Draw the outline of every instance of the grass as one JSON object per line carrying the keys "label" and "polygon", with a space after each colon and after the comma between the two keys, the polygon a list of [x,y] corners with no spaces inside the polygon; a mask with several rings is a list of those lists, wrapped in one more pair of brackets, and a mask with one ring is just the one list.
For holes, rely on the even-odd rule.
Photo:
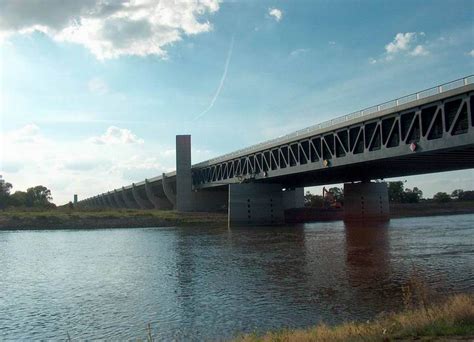
{"label": "grass", "polygon": [[14,208],[0,211],[0,228],[28,228],[37,226],[41,228],[55,228],[60,226],[86,228],[121,226],[127,227],[148,226],[151,224],[165,226],[197,225],[202,224],[221,224],[226,223],[227,218],[225,213],[179,213],[175,211],[167,210],[112,209],[70,209],[65,207],[56,209],[22,209]]}
{"label": "grass", "polygon": [[474,337],[474,295],[462,294],[452,296],[440,303],[428,306],[423,306],[413,309],[407,309],[403,312],[384,315],[371,322],[351,322],[333,327],[323,324],[308,329],[298,330],[284,330],[277,332],[270,332],[261,336],[254,334],[246,335],[239,337],[234,341],[247,342],[266,341],[292,342],[315,341],[382,341],[419,339],[428,341],[445,337]]}

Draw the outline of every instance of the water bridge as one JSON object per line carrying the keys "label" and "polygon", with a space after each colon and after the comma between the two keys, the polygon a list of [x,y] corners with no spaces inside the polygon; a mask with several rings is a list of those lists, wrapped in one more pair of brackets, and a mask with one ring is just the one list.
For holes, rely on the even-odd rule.
{"label": "water bridge", "polygon": [[191,165],[191,136],[179,134],[176,138],[176,171],[171,172],[82,200],[75,204],[80,207],[94,207],[174,209],[180,211],[206,211],[229,210],[229,224],[267,224],[282,223],[285,209],[303,206],[304,187],[309,186],[344,183],[345,207],[345,219],[386,219],[390,216],[386,183],[372,181],[386,178],[474,168],[474,74],[463,78],[371,107],[294,132],[290,134],[205,161]]}

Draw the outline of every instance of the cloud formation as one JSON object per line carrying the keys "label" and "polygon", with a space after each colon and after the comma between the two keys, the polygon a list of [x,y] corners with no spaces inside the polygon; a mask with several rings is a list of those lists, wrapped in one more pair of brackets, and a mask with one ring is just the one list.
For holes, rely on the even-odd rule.
{"label": "cloud formation", "polygon": [[412,56],[425,56],[429,54],[429,51],[421,44],[416,45],[413,49],[414,43],[422,37],[424,37],[426,33],[422,32],[418,33],[414,32],[409,32],[405,33],[397,33],[392,42],[388,43],[385,47],[388,59],[392,59],[394,55],[399,53],[406,52]]}
{"label": "cloud formation", "polygon": [[472,50],[469,52],[468,51],[468,55],[471,55],[469,56],[474,57],[474,49]]}
{"label": "cloud formation", "polygon": [[410,56],[415,57],[426,56],[430,54],[430,52],[426,47],[424,40],[425,34],[424,32],[408,32],[404,33],[397,33],[391,42],[385,45],[385,52],[380,58],[376,59],[371,57],[368,59],[370,64],[375,64],[379,62],[388,61],[392,61],[397,56]]}
{"label": "cloud formation", "polygon": [[0,133],[0,173],[6,181],[11,182],[14,187],[13,191],[24,190],[30,187],[40,184],[47,186],[52,192],[56,204],[67,203],[76,192],[82,198],[148,178],[176,169],[174,153],[169,154],[160,152],[170,150],[170,146],[164,146],[151,142],[147,144],[109,144],[105,145],[85,144],[83,140],[73,140],[57,139],[43,132],[42,128],[34,124],[30,124],[17,129]]}
{"label": "cloud formation", "polygon": [[407,50],[412,42],[416,36],[416,33],[412,32],[409,32],[405,33],[397,33],[392,42],[391,42],[385,46],[385,49],[388,54],[393,54],[398,52]]}
{"label": "cloud formation", "polygon": [[5,135],[5,138],[15,143],[35,143],[39,142],[42,138],[40,132],[40,128],[35,124],[31,123],[10,132]]}
{"label": "cloud formation", "polygon": [[87,48],[99,59],[115,58],[124,55],[135,55],[139,56],[156,55],[166,58],[166,46],[181,40],[183,35],[194,35],[209,31],[213,28],[209,21],[200,19],[205,15],[214,13],[219,10],[219,0],[172,1],[168,0],[157,1],[153,0],[117,0],[113,1],[93,0],[33,0],[29,1],[3,0],[0,4],[0,39],[16,33],[27,34],[36,31],[42,32],[58,41],[70,42],[80,44]]}
{"label": "cloud formation", "polygon": [[280,9],[276,8],[269,8],[268,13],[271,16],[278,22],[282,19],[283,15],[283,13]]}
{"label": "cloud formation", "polygon": [[144,140],[139,138],[128,129],[124,129],[114,126],[110,126],[102,136],[96,137],[92,137],[87,141],[100,145],[105,145],[126,144],[143,144]]}
{"label": "cloud formation", "polygon": [[425,56],[429,54],[429,53],[423,45],[418,45],[409,53],[413,56]]}

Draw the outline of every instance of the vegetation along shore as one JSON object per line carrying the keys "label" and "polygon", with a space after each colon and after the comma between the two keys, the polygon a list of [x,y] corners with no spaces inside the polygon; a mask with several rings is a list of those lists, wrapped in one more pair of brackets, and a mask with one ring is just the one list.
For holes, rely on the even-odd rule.
{"label": "vegetation along shore", "polygon": [[[222,226],[227,224],[227,212],[213,213],[183,213],[174,211],[156,210],[118,209],[109,208],[101,209],[83,209],[75,208],[72,202],[58,207],[53,203],[51,191],[47,187],[40,185],[29,188],[25,191],[18,191],[11,193],[12,185],[0,177],[0,230],[39,229],[76,229],[160,227],[212,225]],[[423,192],[417,188],[409,189],[404,187],[404,183],[400,181],[388,182],[388,192],[390,203],[391,218],[443,215],[464,214],[474,213],[474,191],[457,189],[450,194],[439,192],[429,199],[423,198]],[[305,208],[286,211],[286,220],[290,223],[332,220],[342,219],[343,215],[344,194],[342,188],[333,187],[329,189],[324,197],[307,192],[305,196]]]}
{"label": "vegetation along shore", "polygon": [[432,305],[425,304],[413,309],[408,309],[398,313],[384,314],[372,321],[362,322],[350,322],[335,326],[330,326],[323,324],[307,329],[295,330],[284,330],[276,332],[269,332],[263,335],[251,334],[242,336],[234,340],[239,342],[274,341],[296,342],[311,341],[332,341],[411,341],[415,340],[428,341],[472,341],[474,337],[474,294],[458,294],[450,297],[443,302]]}

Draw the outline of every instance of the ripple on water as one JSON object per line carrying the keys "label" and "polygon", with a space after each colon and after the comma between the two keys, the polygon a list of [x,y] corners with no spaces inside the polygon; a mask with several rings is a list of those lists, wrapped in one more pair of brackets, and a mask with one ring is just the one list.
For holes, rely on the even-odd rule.
{"label": "ripple on water", "polygon": [[321,321],[329,323],[370,318],[384,310],[400,307],[401,287],[415,270],[429,286],[443,292],[474,292],[474,250],[471,242],[474,231],[474,215],[461,215],[454,217],[413,218],[393,220],[389,225],[366,227],[344,226],[343,222],[326,222],[287,227],[240,229],[213,228],[137,229],[70,231],[34,231],[0,232],[0,339],[64,339],[68,335],[77,339],[132,339],[145,337],[148,322],[158,338],[168,340],[208,340],[228,338],[241,332],[264,331],[285,327],[305,327]]}

